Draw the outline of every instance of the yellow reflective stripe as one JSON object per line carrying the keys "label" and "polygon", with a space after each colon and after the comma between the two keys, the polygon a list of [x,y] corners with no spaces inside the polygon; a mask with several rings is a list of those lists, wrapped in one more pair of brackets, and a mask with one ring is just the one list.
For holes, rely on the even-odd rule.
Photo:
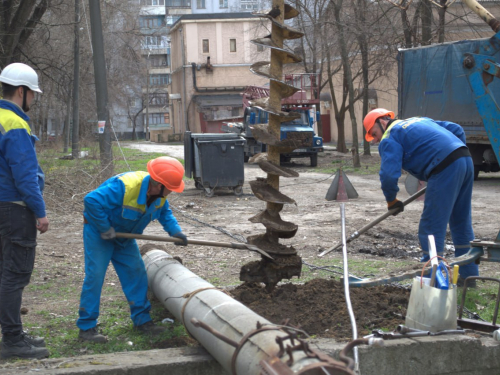
{"label": "yellow reflective stripe", "polygon": [[138,204],[137,202],[141,188],[142,181],[148,174],[147,172],[139,171],[137,172],[131,172],[125,174],[119,178],[124,184],[125,188],[125,192],[123,200],[123,206],[129,209],[143,213],[146,211],[146,204]]}
{"label": "yellow reflective stripe", "polygon": [[6,109],[0,108],[0,122],[2,129],[2,134],[4,134],[11,130],[16,129],[25,129],[31,136],[31,129],[28,123],[12,111]]}
{"label": "yellow reflective stripe", "polygon": [[387,128],[382,137],[382,140],[388,138],[390,136],[390,132],[393,127],[397,124],[403,121],[404,120],[394,120],[388,128]]}

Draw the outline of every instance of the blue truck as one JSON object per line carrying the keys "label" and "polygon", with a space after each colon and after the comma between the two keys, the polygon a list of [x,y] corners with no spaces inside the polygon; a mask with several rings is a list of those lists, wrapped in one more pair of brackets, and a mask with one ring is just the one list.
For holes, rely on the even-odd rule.
{"label": "blue truck", "polygon": [[400,50],[398,54],[398,112],[400,118],[423,116],[439,120],[452,121],[462,126],[466,134],[467,144],[473,159],[476,180],[480,172],[500,172],[499,158],[500,126],[500,110],[494,98],[500,98],[500,33],[488,39],[466,40],[423,47]]}
{"label": "blue truck", "polygon": [[[318,153],[324,151],[322,137],[317,136],[314,130],[314,125],[318,120],[320,114],[316,110],[319,106],[318,83],[318,75],[314,73],[293,73],[284,76],[284,82],[301,89],[293,95],[282,99],[282,110],[299,113],[300,117],[294,120],[281,123],[280,131],[280,140],[291,139],[298,133],[306,133],[309,137],[311,146],[306,148],[299,148],[287,153],[281,154],[280,159],[281,163],[290,162],[292,158],[310,158],[311,167],[317,167]],[[243,94],[243,101],[244,113],[242,122],[230,122],[223,124],[221,131],[229,133],[233,132],[241,135],[247,140],[244,150],[244,158],[245,162],[254,155],[266,151],[266,145],[258,141],[253,137],[251,127],[257,124],[268,124],[268,113],[257,107],[252,106],[252,101],[269,96],[269,87],[248,86]],[[307,136],[299,139],[308,138]]]}
{"label": "blue truck", "polygon": [[[316,115],[314,108],[308,107],[295,107],[288,110],[300,113],[300,117],[294,120],[282,123],[280,127],[280,140],[286,139],[294,133],[307,133],[312,140],[312,146],[305,148],[296,149],[288,153],[284,153],[280,155],[280,161],[285,163],[290,162],[292,158],[310,158],[310,163],[311,167],[316,167],[317,163],[318,153],[323,151],[323,141],[321,137],[316,136],[313,127],[313,122]],[[247,141],[248,146],[245,150],[245,159],[247,162],[250,157],[260,152],[266,151],[266,146],[253,138],[251,130],[252,125],[268,123],[268,114],[260,109],[255,107],[247,107],[245,111],[243,126],[244,131],[243,135]]]}

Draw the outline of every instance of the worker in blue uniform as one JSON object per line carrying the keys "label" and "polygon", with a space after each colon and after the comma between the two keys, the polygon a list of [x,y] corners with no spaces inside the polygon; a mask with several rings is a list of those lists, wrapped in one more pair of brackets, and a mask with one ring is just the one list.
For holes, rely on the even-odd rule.
{"label": "worker in blue uniform", "polygon": [[165,328],[154,324],[149,313],[151,306],[147,298],[148,281],[145,267],[135,239],[116,238],[116,232],[140,234],[152,220],[158,220],[169,235],[181,239],[176,245],[187,245],[187,239],[168,205],[167,196],[172,192],[182,192],[184,188],[184,168],[178,160],[168,157],[159,157],[148,162],[147,167],[148,172],[141,171],[124,173],[108,179],[98,188],[84,197],[84,227],[85,277],[82,289],[77,325],[80,329],[79,336],[80,340],[103,343],[108,339],[98,332],[96,327],[98,318],[101,292],[107,268],[111,260],[119,278],[122,288],[130,306],[131,316],[134,326],[138,331],[154,335],[163,332]]}
{"label": "worker in blue uniform", "polygon": [[[378,107],[367,114],[363,123],[366,130],[365,139],[369,142],[379,143],[379,152],[381,159],[380,178],[382,190],[385,196],[389,210],[398,208],[394,216],[405,209],[403,203],[397,199],[398,187],[398,180],[403,169],[418,179],[427,182],[423,213],[421,217],[418,234],[423,254],[422,261],[429,261],[428,236],[434,235],[438,256],[443,256],[447,226],[449,226],[457,257],[466,254],[470,248],[470,243],[474,238],[471,217],[471,205],[474,171],[473,162],[466,144],[465,133],[461,126],[452,122],[438,121],[423,117],[415,117],[397,121],[393,112]],[[460,267],[460,282],[470,276],[479,276],[478,265],[473,263]]]}
{"label": "worker in blue uniform", "polygon": [[42,234],[48,230],[49,224],[42,194],[44,186],[44,175],[37,159],[35,144],[38,139],[32,132],[28,112],[35,98],[35,92],[41,93],[38,83],[38,76],[34,69],[24,63],[12,63],[4,68],[0,75],[3,98],[0,102],[0,322],[2,333],[2,340],[0,354],[2,358],[41,358],[50,356],[43,338],[33,337],[24,332],[20,314],[23,290],[29,283],[35,262],[37,230]]}

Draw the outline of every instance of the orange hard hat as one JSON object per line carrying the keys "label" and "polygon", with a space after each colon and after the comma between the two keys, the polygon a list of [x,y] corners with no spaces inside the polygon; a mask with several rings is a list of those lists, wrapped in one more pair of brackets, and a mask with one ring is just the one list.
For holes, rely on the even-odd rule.
{"label": "orange hard hat", "polygon": [[185,185],[183,179],[184,173],[185,171],[183,165],[175,158],[163,156],[165,157],[160,157],[150,160],[147,164],[147,169],[152,179],[164,185],[169,190],[179,193],[183,191]]}
{"label": "orange hard hat", "polygon": [[392,119],[396,118],[394,112],[386,110],[387,109],[381,108],[376,108],[369,112],[365,117],[363,121],[363,124],[365,128],[366,132],[365,139],[369,142],[373,140],[374,138],[368,133],[374,125],[377,119],[381,117],[388,116]]}

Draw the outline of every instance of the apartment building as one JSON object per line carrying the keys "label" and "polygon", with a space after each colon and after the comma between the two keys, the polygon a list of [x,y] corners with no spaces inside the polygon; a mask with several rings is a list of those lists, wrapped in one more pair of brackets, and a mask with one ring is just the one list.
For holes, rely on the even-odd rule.
{"label": "apartment building", "polygon": [[219,132],[223,121],[233,121],[243,116],[242,91],[249,85],[263,86],[268,80],[252,73],[249,69],[252,63],[269,59],[269,50],[263,49],[251,43],[252,39],[266,35],[269,29],[267,22],[246,12],[234,13],[194,14],[182,16],[172,27],[170,31],[172,54],[172,64],[171,105],[171,119],[175,132],[183,134],[186,130],[205,133]]}

